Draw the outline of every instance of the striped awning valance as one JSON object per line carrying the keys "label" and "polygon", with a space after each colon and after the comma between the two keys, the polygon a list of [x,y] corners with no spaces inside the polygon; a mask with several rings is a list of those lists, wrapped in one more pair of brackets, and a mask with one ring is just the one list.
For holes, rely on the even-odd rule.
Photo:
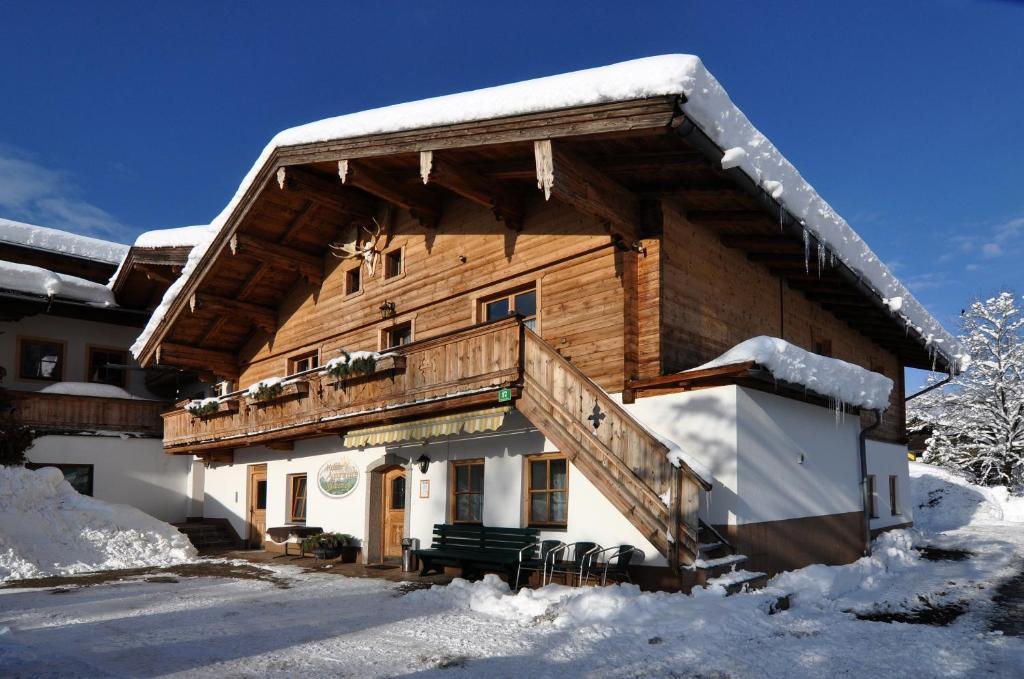
{"label": "striped awning valance", "polygon": [[499,429],[511,407],[497,407],[483,410],[400,423],[353,430],[349,431],[344,438],[344,447],[357,448],[409,440],[421,440],[434,437],[462,433],[470,434]]}

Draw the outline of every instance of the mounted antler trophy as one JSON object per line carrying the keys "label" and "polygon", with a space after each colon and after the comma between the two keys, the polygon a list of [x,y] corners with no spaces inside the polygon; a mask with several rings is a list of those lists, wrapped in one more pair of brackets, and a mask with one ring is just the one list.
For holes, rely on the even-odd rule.
{"label": "mounted antler trophy", "polygon": [[[335,256],[342,259],[362,259],[370,275],[374,275],[374,269],[377,258],[381,251],[378,245],[383,233],[383,229],[377,219],[373,218],[373,230],[365,226],[358,226],[351,224],[345,228],[340,238],[329,244],[330,249]],[[367,237],[361,238],[360,231],[365,233]]]}

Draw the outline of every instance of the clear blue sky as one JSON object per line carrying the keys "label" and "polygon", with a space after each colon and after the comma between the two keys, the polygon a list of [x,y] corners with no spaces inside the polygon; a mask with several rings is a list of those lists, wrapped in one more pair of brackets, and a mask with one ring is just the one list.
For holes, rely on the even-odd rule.
{"label": "clear blue sky", "polygon": [[279,129],[356,110],[663,53],[699,54],[741,108],[950,328],[969,298],[1020,284],[1024,234],[1024,3],[992,0],[833,3],[829,2],[556,2],[468,3],[286,3],[30,3],[1,0],[0,10],[0,215],[128,242],[142,230],[206,222],[218,213],[266,142]]}

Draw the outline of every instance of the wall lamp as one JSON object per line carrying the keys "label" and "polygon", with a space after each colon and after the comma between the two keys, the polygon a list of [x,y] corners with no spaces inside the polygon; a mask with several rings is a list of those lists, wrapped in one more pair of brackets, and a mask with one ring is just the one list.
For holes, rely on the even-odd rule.
{"label": "wall lamp", "polygon": [[396,314],[396,304],[392,301],[384,301],[379,308],[381,318],[385,320],[394,317]]}
{"label": "wall lamp", "polygon": [[425,455],[421,455],[415,462],[419,469],[422,474],[426,474],[430,464],[431,460]]}

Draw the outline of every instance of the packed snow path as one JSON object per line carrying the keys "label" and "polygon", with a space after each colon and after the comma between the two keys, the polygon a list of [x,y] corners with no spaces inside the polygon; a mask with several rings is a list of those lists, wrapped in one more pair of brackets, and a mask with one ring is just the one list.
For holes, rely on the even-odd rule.
{"label": "packed snow path", "polygon": [[[163,582],[138,581],[69,589],[58,594],[45,590],[0,590],[0,674],[7,676],[377,676],[604,677],[693,676],[766,677],[1020,676],[1024,663],[1024,640],[989,631],[992,593],[998,582],[1019,569],[1024,550],[1024,524],[1016,522],[1024,506],[995,491],[976,489],[940,471],[915,464],[915,507],[927,533],[897,532],[879,541],[876,557],[838,568],[813,567],[779,577],[771,584],[794,593],[792,609],[769,615],[772,590],[726,597],[709,590],[694,595],[642,594],[629,587],[577,590],[553,587],[511,596],[499,582],[456,583],[448,587],[404,594],[396,583],[304,572],[285,565],[275,570],[291,587],[261,581],[200,578]],[[935,606],[959,604],[965,612],[946,626],[864,621],[851,612],[907,611],[922,606],[922,598]],[[910,542],[970,550],[975,556],[961,561],[928,561],[908,547]]]}

